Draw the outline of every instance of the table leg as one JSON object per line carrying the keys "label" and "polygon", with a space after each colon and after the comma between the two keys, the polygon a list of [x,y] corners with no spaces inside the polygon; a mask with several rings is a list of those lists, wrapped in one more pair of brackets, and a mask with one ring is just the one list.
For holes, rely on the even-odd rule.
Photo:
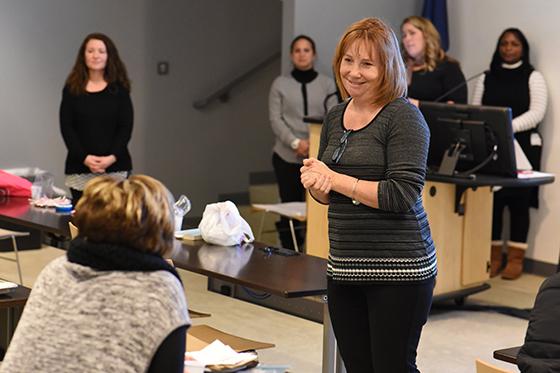
{"label": "table leg", "polygon": [[334,335],[328,309],[327,301],[325,296],[323,319],[323,352],[322,373],[347,373],[346,369],[343,362],[337,347],[337,343]]}
{"label": "table leg", "polygon": [[297,242],[295,231],[293,223],[293,221],[290,217],[289,222],[289,224],[292,237],[294,248],[296,252],[300,252]]}
{"label": "table leg", "polygon": [[9,346],[11,339],[12,336],[14,332],[14,320],[15,316],[14,307],[9,307],[6,311],[6,345],[5,343],[6,348],[6,350]]}
{"label": "table leg", "polygon": [[257,238],[260,242],[261,238],[264,225],[265,217],[267,212],[263,210],[259,228],[259,229]]}
{"label": "table leg", "polygon": [[13,248],[15,253],[16,258],[16,262],[18,273],[20,285],[24,286],[23,285],[21,270],[18,251],[17,242],[15,238],[16,237],[12,235],[11,239],[12,239]]}

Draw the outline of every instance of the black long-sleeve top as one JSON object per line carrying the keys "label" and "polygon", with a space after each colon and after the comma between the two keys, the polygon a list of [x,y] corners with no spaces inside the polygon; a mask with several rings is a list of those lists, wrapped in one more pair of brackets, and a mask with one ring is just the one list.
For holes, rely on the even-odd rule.
{"label": "black long-sleeve top", "polygon": [[[467,86],[465,83],[465,78],[458,63],[447,60],[444,60],[438,64],[433,71],[417,71],[413,72],[411,81],[408,87],[408,97],[423,101],[434,101],[440,97],[440,102],[452,101],[458,103],[466,104],[468,99]],[[463,86],[443,97],[442,96],[460,85],[464,84]]]}
{"label": "black long-sleeve top", "polygon": [[60,108],[60,124],[62,136],[68,150],[65,166],[65,174],[91,173],[90,169],[83,164],[87,155],[107,156],[113,154],[117,161],[108,168],[106,172],[128,171],[132,169],[131,158],[127,146],[132,134],[133,122],[133,109],[129,92],[119,84],[109,84],[103,91],[73,95],[67,86],[63,89],[62,100]]}

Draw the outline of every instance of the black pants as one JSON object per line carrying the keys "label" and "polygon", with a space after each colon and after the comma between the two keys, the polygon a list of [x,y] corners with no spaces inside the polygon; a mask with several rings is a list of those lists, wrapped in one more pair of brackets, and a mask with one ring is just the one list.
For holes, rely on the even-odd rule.
{"label": "black pants", "polygon": [[[281,202],[305,201],[305,190],[302,185],[300,179],[300,172],[301,164],[288,163],[275,153],[273,153],[272,162],[279,190]],[[293,242],[289,225],[289,219],[282,217],[276,225],[282,247],[294,250]],[[301,229],[301,222],[293,220],[296,235],[296,239],[298,246],[302,244],[304,235]]]}
{"label": "black pants", "polygon": [[332,324],[342,358],[348,373],[415,373],[419,372],[416,366],[416,352],[422,328],[427,320],[431,306],[434,283],[433,279],[421,284],[383,285],[342,285],[328,280],[328,306]]}
{"label": "black pants", "polygon": [[531,197],[531,188],[504,188],[494,193],[492,232],[492,240],[497,241],[502,240],[503,211],[505,207],[509,207],[510,217],[510,236],[509,240],[521,243],[526,243],[527,239],[530,221],[530,216],[529,212]]}
{"label": "black pants", "polygon": [[71,188],[69,188],[71,193],[72,199],[72,203],[74,207],[75,208],[79,200],[82,196],[83,195],[83,191],[78,190]]}
{"label": "black pants", "polygon": [[[83,194],[83,191],[77,190],[78,189],[69,188],[72,198],[72,203],[74,207],[75,208]],[[126,179],[127,178],[131,176],[131,171],[127,171]]]}

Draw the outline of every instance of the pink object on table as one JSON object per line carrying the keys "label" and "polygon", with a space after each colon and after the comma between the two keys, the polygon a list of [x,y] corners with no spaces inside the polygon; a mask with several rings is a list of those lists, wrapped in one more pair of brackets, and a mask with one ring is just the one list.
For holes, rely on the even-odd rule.
{"label": "pink object on table", "polygon": [[32,183],[25,179],[7,172],[0,170],[0,196],[9,197],[15,197],[30,198],[32,194],[31,193],[31,189]]}

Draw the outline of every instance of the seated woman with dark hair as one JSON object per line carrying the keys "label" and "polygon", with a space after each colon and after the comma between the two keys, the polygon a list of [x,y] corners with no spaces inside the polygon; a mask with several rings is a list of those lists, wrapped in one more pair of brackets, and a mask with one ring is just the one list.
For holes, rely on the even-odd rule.
{"label": "seated woman with dark hair", "polygon": [[186,331],[190,323],[183,287],[177,271],[162,258],[173,250],[174,219],[172,196],[159,181],[145,175],[136,175],[127,180],[119,180],[109,176],[101,176],[89,182],[77,206],[74,221],[79,230],[79,236],[72,242],[67,254],[51,262],[41,273],[34,286],[2,365],[1,372],[183,372]]}

